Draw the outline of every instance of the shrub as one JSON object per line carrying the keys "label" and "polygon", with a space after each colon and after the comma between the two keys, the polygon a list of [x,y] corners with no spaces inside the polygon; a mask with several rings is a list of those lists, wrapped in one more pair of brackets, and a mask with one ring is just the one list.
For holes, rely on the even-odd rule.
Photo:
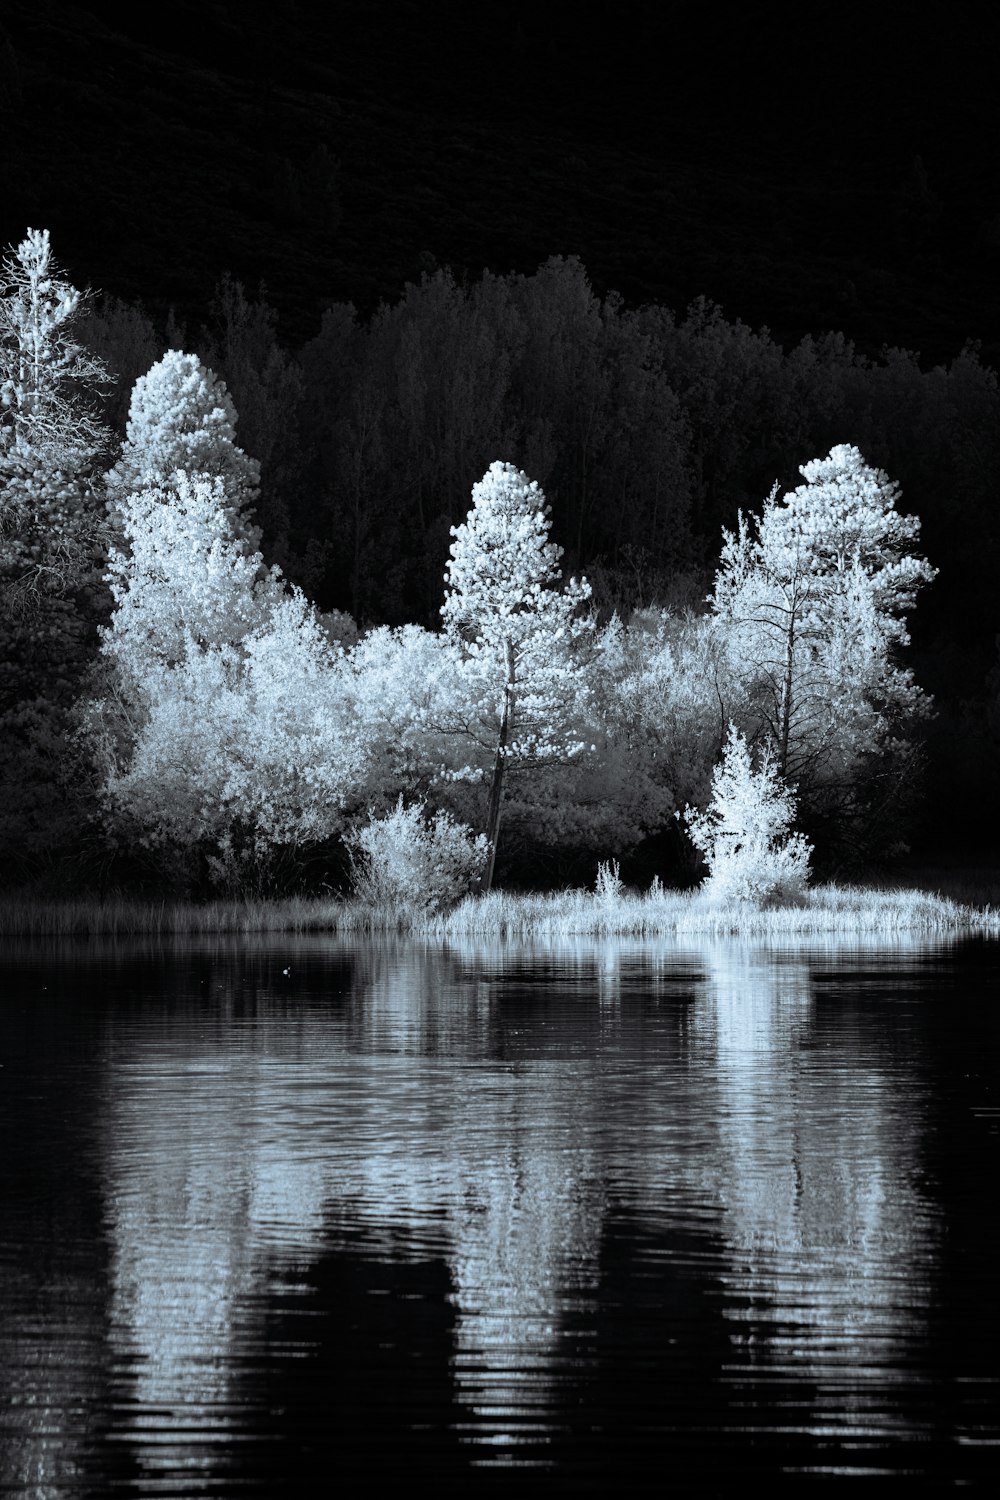
{"label": "shrub", "polygon": [[595,894],[598,899],[607,904],[613,904],[622,896],[623,886],[620,876],[620,866],[617,860],[598,863],[595,885]]}
{"label": "shrub", "polygon": [[803,835],[790,832],[796,809],[792,792],[781,783],[769,745],[765,748],[755,771],[747,741],[732,723],[722,759],[712,774],[712,800],[704,811],[687,810],[687,827],[692,840],[709,865],[709,875],[702,889],[711,900],[721,902],[751,902],[760,906],[772,900],[788,900],[800,897],[808,881],[811,846]]}
{"label": "shrub", "polygon": [[450,907],[470,891],[484,868],[488,848],[485,835],[474,836],[471,829],[442,810],[429,817],[422,802],[405,806],[401,795],[394,809],[379,819],[370,814],[368,824],[351,832],[346,839],[352,862],[352,881],[356,895],[377,905],[414,907],[434,912]]}

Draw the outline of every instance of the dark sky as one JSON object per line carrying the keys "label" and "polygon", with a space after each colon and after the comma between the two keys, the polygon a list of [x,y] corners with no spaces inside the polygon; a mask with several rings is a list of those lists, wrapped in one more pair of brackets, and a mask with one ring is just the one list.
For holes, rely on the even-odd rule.
{"label": "dark sky", "polygon": [[0,98],[7,158],[1,211],[4,242],[17,241],[27,224],[51,229],[57,255],[73,279],[198,321],[222,271],[268,291],[289,341],[310,337],[325,303],[348,298],[367,310],[437,263],[474,276],[483,269],[531,271],[550,254],[580,254],[597,289],[681,307],[700,293],[788,340],[837,326],[873,352],[892,342],[943,360],[973,336],[1000,365],[1000,98],[996,85],[1000,30],[995,7],[971,3],[801,7],[797,25],[784,5],[595,4],[583,20],[578,4],[481,3],[211,3],[138,6],[123,20],[112,5],[7,0],[0,24]]}

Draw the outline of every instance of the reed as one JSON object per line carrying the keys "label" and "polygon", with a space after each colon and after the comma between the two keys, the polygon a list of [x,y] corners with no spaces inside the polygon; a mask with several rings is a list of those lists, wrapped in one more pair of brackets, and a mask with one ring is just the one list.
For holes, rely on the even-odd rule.
{"label": "reed", "polygon": [[971,905],[933,891],[826,885],[810,889],[797,904],[762,908],[711,903],[698,892],[672,892],[657,886],[644,894],[623,889],[601,894],[576,889],[538,895],[497,892],[466,899],[448,913],[432,915],[414,906],[370,904],[354,899],[303,896],[272,900],[248,898],[203,903],[137,900],[123,895],[106,899],[49,901],[17,896],[0,902],[0,937],[169,934],[392,933],[444,938],[466,936],[521,938],[577,935],[639,937],[736,935],[778,937],[813,934],[854,935],[906,932],[946,933],[973,932],[1000,933],[1000,908]]}

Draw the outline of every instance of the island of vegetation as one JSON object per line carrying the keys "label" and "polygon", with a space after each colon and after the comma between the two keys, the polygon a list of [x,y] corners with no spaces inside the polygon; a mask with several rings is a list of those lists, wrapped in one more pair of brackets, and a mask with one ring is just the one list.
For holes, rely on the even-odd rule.
{"label": "island of vegetation", "polygon": [[[8,886],[0,932],[328,930],[527,935],[941,931],[995,928],[994,909],[932,893],[813,881],[833,871],[860,872],[897,854],[921,792],[922,743],[932,706],[906,661],[907,615],[937,572],[918,551],[919,521],[899,510],[900,487],[844,440],[799,465],[801,483],[731,518],[707,593],[698,596],[691,525],[690,423],[666,375],[670,327],[611,304],[588,311],[606,375],[567,405],[573,374],[550,394],[564,428],[545,417],[546,368],[535,360],[536,409],[519,411],[471,346],[454,379],[483,383],[478,414],[454,398],[451,427],[427,411],[427,443],[448,448],[451,486],[493,447],[464,518],[430,504],[425,476],[400,451],[394,524],[374,490],[367,444],[386,441],[385,402],[415,400],[433,350],[398,322],[392,381],[359,365],[347,399],[326,389],[318,372],[310,399],[329,403],[329,422],[312,417],[337,476],[336,504],[305,540],[283,514],[281,481],[262,494],[262,466],[282,450],[279,414],[306,406],[300,369],[275,355],[242,384],[270,441],[255,458],[236,443],[236,409],[226,385],[198,353],[168,346],[133,380],[123,438],[108,424],[111,379],[79,294],[54,267],[47,233],[33,230],[6,262],[0,307],[3,834]],[[444,583],[423,624],[359,619],[384,523],[379,569],[407,568],[414,534]],[[514,459],[550,470],[575,497],[577,556],[586,534],[602,536],[598,580],[565,575],[546,492]],[[617,453],[576,445],[604,481],[600,494],[563,479],[556,452],[575,422],[588,422]],[[492,279],[462,314],[472,332],[488,294],[511,315],[510,359],[532,336],[516,309],[525,292]],[[330,316],[321,337],[349,360],[359,330]],[[548,273],[560,297],[582,293],[576,266]],[[342,606],[321,598],[336,554],[341,560]],[[571,304],[548,327],[566,338],[579,319]],[[248,314],[241,292],[227,287],[232,326]],[[643,882],[622,883],[621,860],[647,866]],[[548,889],[524,894],[525,871],[541,872]],[[135,346],[145,325],[117,310]],[[702,312],[705,344],[720,331]]]}

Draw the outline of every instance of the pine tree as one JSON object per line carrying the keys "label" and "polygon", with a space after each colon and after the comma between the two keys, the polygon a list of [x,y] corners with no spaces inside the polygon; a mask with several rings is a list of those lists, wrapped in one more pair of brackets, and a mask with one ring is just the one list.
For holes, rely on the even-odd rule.
{"label": "pine tree", "polygon": [[478,679],[496,715],[495,754],[485,829],[489,850],[481,890],[491,889],[502,809],[505,773],[509,762],[538,766],[577,754],[584,746],[567,732],[569,720],[583,693],[582,671],[573,658],[573,646],[593,623],[578,612],[590,595],[589,583],[573,579],[560,588],[562,549],[549,539],[549,509],[540,486],[511,464],[496,461],[472,490],[473,504],[465,522],[452,530],[451,558],[445,575],[447,591],[441,612],[447,634],[461,644],[473,680]]}
{"label": "pine tree", "polygon": [[172,349],[135,383],[131,399],[125,441],[118,461],[107,477],[110,491],[117,499],[147,488],[170,487],[174,473],[181,471],[190,478],[199,475],[222,480],[232,514],[244,515],[257,497],[260,465],[236,444],[237,414],[224,383],[194,355]]}
{"label": "pine tree", "polygon": [[811,811],[844,816],[857,797],[859,781],[877,754],[888,749],[900,765],[908,735],[927,708],[910,670],[900,662],[900,649],[909,642],[904,619],[920,585],[935,577],[935,569],[912,551],[920,529],[917,519],[897,513],[898,487],[881,471],[868,466],[856,448],[842,444],[801,470],[806,482],[779,501],[775,488],[756,524],[741,514],[736,534],[727,533],[711,600],[731,671],[744,701],[740,713],[755,740],[768,740],[779,775],[796,788]]}
{"label": "pine tree", "polygon": [[59,276],[52,258],[48,231],[29,230],[13,256],[4,259],[0,276],[0,445],[5,449],[24,447],[36,454],[55,449],[65,463],[70,453],[95,452],[105,444],[108,433],[86,400],[86,394],[104,386],[110,380],[105,364],[74,338],[74,326],[81,312],[82,294]]}
{"label": "pine tree", "polygon": [[92,395],[109,380],[104,364],[76,341],[75,330],[83,299],[54,267],[47,231],[32,231],[4,262],[0,278],[0,774],[0,800],[0,839],[19,854],[39,854],[51,849],[79,817],[66,783],[70,727],[66,717],[97,644],[97,622],[108,606],[102,576],[107,544],[103,474],[111,436],[98,417]]}

